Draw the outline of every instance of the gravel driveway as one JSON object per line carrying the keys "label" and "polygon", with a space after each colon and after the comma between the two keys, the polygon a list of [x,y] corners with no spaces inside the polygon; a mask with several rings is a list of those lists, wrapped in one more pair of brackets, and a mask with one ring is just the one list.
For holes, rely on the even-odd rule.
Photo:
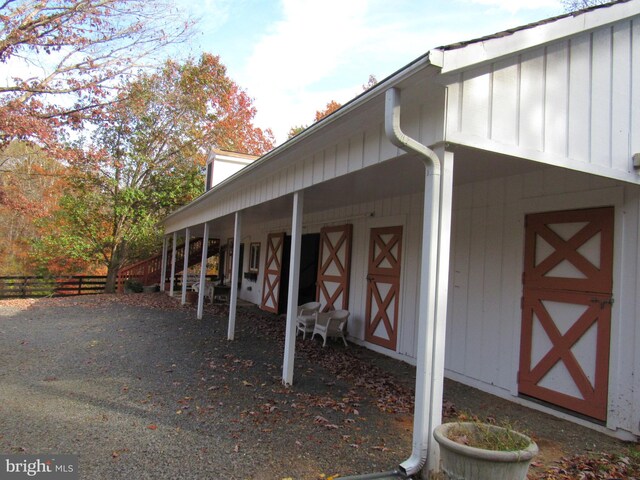
{"label": "gravel driveway", "polygon": [[[194,307],[180,306],[176,300],[160,294],[110,295],[0,302],[0,454],[79,454],[80,479],[322,479],[333,476],[389,470],[408,457],[411,447],[414,371],[409,365],[352,345],[346,349],[339,341],[323,349],[319,341],[297,341],[295,387],[286,388],[280,383],[285,319],[246,306],[239,309],[235,342],[226,341],[226,307],[206,306],[204,320],[196,321]],[[530,478],[555,478],[540,473],[560,457],[588,451],[623,451],[627,446],[608,437],[451,382],[445,382],[445,415],[464,411],[513,420],[536,438],[541,448],[540,462]]]}
{"label": "gravel driveway", "polygon": [[[270,330],[283,330],[283,318],[265,317],[255,308],[245,308],[239,315],[235,342],[226,341],[226,322],[210,308],[202,321],[195,320],[193,308],[182,308],[161,293],[124,296],[95,296],[38,300],[28,308],[0,307],[0,451],[4,453],[49,454],[78,454],[81,479],[162,479],[175,478],[246,479],[319,478],[336,474],[388,470],[404,459],[410,451],[409,422],[398,422],[393,414],[381,415],[375,400],[328,370],[303,357],[296,362],[296,388],[285,389],[280,382],[282,355],[281,339],[271,337]],[[323,351],[318,342],[298,342],[320,356],[345,347],[337,344]]]}

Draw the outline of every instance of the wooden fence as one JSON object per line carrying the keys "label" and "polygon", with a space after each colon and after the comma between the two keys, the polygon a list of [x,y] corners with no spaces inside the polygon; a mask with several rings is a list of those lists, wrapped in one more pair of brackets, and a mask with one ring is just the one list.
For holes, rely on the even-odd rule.
{"label": "wooden fence", "polygon": [[[51,296],[51,297],[105,293],[106,276],[97,276],[75,275],[76,276],[52,277],[24,276],[0,276],[0,299],[42,297]],[[182,273],[174,275],[174,290],[180,291],[182,284]],[[207,275],[206,280],[212,281],[217,279],[217,275]],[[166,287],[168,290],[170,277],[167,277]],[[131,279],[142,279],[132,275]]]}
{"label": "wooden fence", "polygon": [[53,296],[59,296],[93,294],[103,293],[106,281],[106,276],[96,276],[74,275],[75,276],[55,277],[21,276],[0,276],[0,298],[19,298]]}

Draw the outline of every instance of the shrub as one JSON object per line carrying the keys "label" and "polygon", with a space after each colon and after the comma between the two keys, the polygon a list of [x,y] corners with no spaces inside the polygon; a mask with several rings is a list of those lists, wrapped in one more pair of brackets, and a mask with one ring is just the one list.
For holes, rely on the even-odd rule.
{"label": "shrub", "polygon": [[130,278],[131,279],[127,279],[124,283],[124,289],[135,293],[141,293],[143,290],[143,286],[141,282],[139,280]]}

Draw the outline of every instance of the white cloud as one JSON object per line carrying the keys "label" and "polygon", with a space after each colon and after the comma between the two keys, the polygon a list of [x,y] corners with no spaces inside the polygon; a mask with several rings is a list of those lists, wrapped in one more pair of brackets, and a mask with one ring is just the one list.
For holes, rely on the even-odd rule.
{"label": "white cloud", "polygon": [[[255,98],[258,111],[256,123],[261,124],[267,119],[279,142],[285,140],[287,132],[293,125],[310,124],[315,111],[321,109],[331,100],[344,102],[359,92],[344,86],[329,86],[329,80],[346,65],[366,34],[365,15],[368,5],[367,0],[326,0],[322,2],[315,0],[284,0],[282,4],[282,18],[270,26],[267,33],[254,48],[237,80]],[[367,81],[366,76],[361,79],[361,84]]]}
{"label": "white cloud", "polygon": [[11,86],[15,85],[13,78],[19,78],[24,79],[36,77],[42,77],[45,73],[45,69],[31,64],[24,59],[16,56],[12,56],[4,63],[0,72],[0,84],[3,86]]}
{"label": "white cloud", "polygon": [[322,109],[332,99],[343,104],[361,92],[361,86],[366,83],[370,74],[376,75],[379,80],[433,46],[426,41],[428,35],[423,28],[411,30],[406,28],[412,19],[397,23],[380,12],[381,0],[327,0],[320,2],[313,0],[284,0],[282,18],[270,26],[266,35],[257,43],[236,80],[255,98],[257,111],[256,124],[272,128],[279,142],[284,141],[291,126],[311,124],[315,111]]}
{"label": "white cloud", "polygon": [[493,7],[513,13],[525,10],[532,10],[544,8],[553,8],[563,6],[559,0],[537,0],[533,1],[529,0],[468,0],[472,3]]}
{"label": "white cloud", "polygon": [[366,7],[366,1],[360,0],[345,2],[341,0],[327,0],[320,2],[313,0],[285,0],[283,4],[284,10],[284,18],[273,25],[268,33],[255,48],[247,63],[247,70],[254,72],[277,72],[277,75],[266,75],[260,84],[273,83],[293,89],[311,85],[334,73],[341,63],[346,61],[350,53],[359,41],[359,32],[364,28],[362,12]]}
{"label": "white cloud", "polygon": [[367,82],[369,74],[373,74],[380,80],[432,48],[449,43],[478,37],[543,18],[547,12],[561,13],[560,0],[540,0],[536,2],[520,0],[435,0],[428,3],[412,0],[323,0],[281,0],[277,6],[271,3],[264,13],[264,29],[254,37],[251,52],[245,59],[233,58],[229,74],[254,98],[257,111],[255,122],[260,127],[273,129],[278,142],[284,141],[291,126],[310,124],[315,113],[333,99],[343,104],[361,92],[361,85]]}
{"label": "white cloud", "polygon": [[195,2],[191,0],[173,0],[180,9],[185,11],[200,21],[199,28],[205,31],[211,31],[223,24],[228,20],[233,4],[233,0],[200,0]]}

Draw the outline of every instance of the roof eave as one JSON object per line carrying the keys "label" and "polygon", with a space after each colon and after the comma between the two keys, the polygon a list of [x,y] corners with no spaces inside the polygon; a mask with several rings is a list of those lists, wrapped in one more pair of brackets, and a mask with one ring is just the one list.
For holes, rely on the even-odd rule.
{"label": "roof eave", "polygon": [[375,97],[382,94],[389,88],[400,84],[409,77],[417,72],[430,66],[442,67],[442,51],[429,51],[402,68],[393,73],[372,87],[348,102],[340,108],[326,117],[312,125],[299,134],[289,139],[239,171],[218,184],[189,203],[173,212],[160,221],[158,225],[164,225],[166,221],[181,214],[185,211],[217,194],[226,189],[240,178],[249,175],[255,170],[260,168],[272,159],[279,156],[285,151],[293,148],[340,119],[349,114]]}
{"label": "roof eave", "polygon": [[638,0],[625,0],[614,3],[599,6],[586,9],[523,26],[466,42],[439,47],[437,50],[443,55],[442,74],[452,74],[466,69],[495,61],[501,58],[575,35],[593,30],[620,20],[638,15]]}

